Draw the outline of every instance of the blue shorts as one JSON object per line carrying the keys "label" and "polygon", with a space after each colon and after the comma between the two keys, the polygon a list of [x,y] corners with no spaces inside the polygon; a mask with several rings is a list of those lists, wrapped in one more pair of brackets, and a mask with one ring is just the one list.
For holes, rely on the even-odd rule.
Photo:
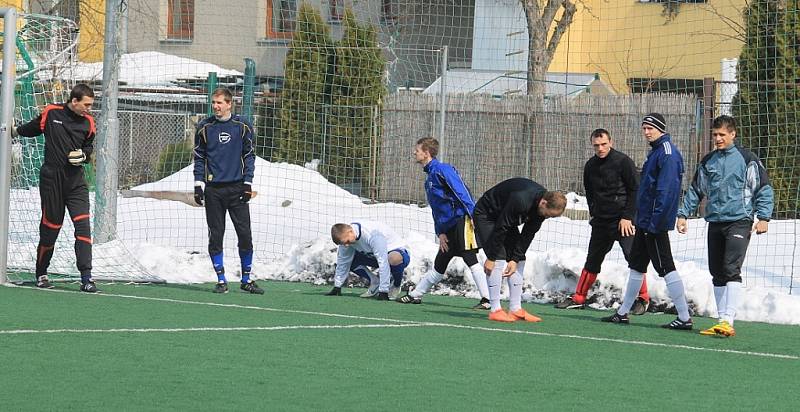
{"label": "blue shorts", "polygon": [[[405,269],[410,264],[410,256],[407,250],[402,248],[400,249],[394,249],[388,252],[397,252],[401,254],[402,258],[402,262],[396,265],[391,265],[390,270],[392,277],[394,286],[399,287],[402,283],[403,274]],[[356,251],[350,267],[350,270],[362,277],[369,279],[362,270],[356,270],[361,266],[366,266],[377,269],[378,265],[377,259],[372,255],[371,255]]]}

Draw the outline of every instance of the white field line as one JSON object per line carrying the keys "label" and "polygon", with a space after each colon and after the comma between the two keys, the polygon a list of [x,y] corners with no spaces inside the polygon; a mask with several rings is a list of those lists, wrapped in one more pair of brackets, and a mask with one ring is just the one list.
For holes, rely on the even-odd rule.
{"label": "white field line", "polygon": [[[195,305],[241,309],[285,313],[320,316],[364,320],[395,323],[402,324],[418,324],[421,322],[384,318],[331,313],[299,310],[269,308],[267,307],[209,302],[181,300],[177,299],[150,297],[131,295],[100,293],[91,295],[82,293],[81,296],[94,297],[116,297],[137,300],[154,301]],[[52,289],[41,289],[29,288],[31,289],[43,292],[75,294],[79,292],[66,290]]]}
{"label": "white field line", "polygon": [[464,325],[440,323],[425,323],[424,326],[436,326],[453,328],[495,332],[541,336],[594,341],[608,342],[635,345],[691,350],[754,356],[796,360],[800,360],[800,356],[770,353],[766,352],[741,351],[737,350],[709,348],[675,344],[667,344],[663,343],[598,337],[564,334],[519,330],[482,327]]}
{"label": "white field line", "polygon": [[67,333],[71,334],[94,333],[168,333],[191,332],[246,331],[267,331],[333,329],[361,329],[417,327],[428,326],[420,323],[421,324],[365,324],[343,325],[296,325],[264,327],[204,327],[182,328],[122,328],[100,329],[49,329],[41,330],[29,329],[7,330],[0,330],[0,335],[43,334],[52,334]]}
{"label": "white field line", "polygon": [[[137,296],[131,295],[99,293],[95,295],[82,295],[86,296],[111,297],[129,299],[151,301],[230,308],[310,315],[351,319],[375,321],[391,323],[390,327],[404,325],[419,327],[441,327],[489,332],[495,332],[559,338],[617,343],[629,345],[646,346],[740,355],[795,360],[800,360],[800,356],[762,352],[745,351],[700,347],[684,345],[621,339],[541,332],[522,330],[485,327],[433,322],[421,322],[383,318],[310,311],[270,308],[244,305],[182,300],[177,299]],[[36,289],[43,292],[65,293],[74,294],[77,292],[53,289],[46,290]],[[314,327],[292,326],[284,326],[275,328],[275,330],[295,328],[300,329],[305,328],[310,329]],[[0,334],[11,334],[12,330],[0,331]],[[259,330],[274,330],[268,326]]]}

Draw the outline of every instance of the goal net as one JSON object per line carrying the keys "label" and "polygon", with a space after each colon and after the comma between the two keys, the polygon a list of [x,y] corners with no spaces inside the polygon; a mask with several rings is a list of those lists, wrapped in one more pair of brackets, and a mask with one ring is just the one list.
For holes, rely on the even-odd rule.
{"label": "goal net", "polygon": [[[563,273],[581,272],[590,233],[582,175],[584,163],[594,154],[588,137],[595,127],[610,130],[616,147],[641,166],[649,148],[640,131],[640,119],[649,112],[662,113],[686,163],[682,186],[686,189],[700,159],[713,148],[709,127],[715,115],[732,114],[740,124],[738,143],[755,152],[767,167],[777,196],[769,234],[753,237],[743,269],[744,285],[779,294],[796,294],[800,267],[797,220],[800,167],[797,152],[797,13],[785,13],[796,1],[654,2],[471,0],[274,0],[252,3],[238,0],[221,4],[186,0],[128,2],[126,52],[120,60],[119,126],[117,240],[138,259],[125,272],[150,274],[173,282],[215,280],[207,253],[207,228],[204,209],[191,205],[193,124],[210,113],[207,96],[216,87],[227,87],[234,92],[234,110],[254,123],[257,197],[251,201],[256,277],[326,282],[334,262],[329,234],[331,224],[361,219],[382,220],[400,231],[412,248],[411,281],[418,280],[432,264],[437,248],[423,186],[424,174],[410,155],[417,139],[431,135],[442,142],[440,158],[458,169],[476,199],[496,183],[516,175],[531,178],[548,188],[571,194],[566,217],[548,220],[529,249],[528,290],[569,292],[575,282]],[[694,299],[713,301],[707,269],[706,225],[699,215],[691,218],[689,234],[670,233],[674,254]],[[74,81],[100,82],[102,63],[74,62],[68,79],[35,78],[36,98],[52,101]],[[621,251],[615,246],[604,262],[602,278],[618,292],[628,272]],[[33,194],[13,236],[35,242],[38,213]],[[473,293],[466,267],[459,260],[450,266],[444,286]],[[224,243],[226,269],[234,278],[239,268],[235,233],[229,220]],[[35,151],[21,147],[18,179],[35,179]],[[61,255],[64,271],[71,265],[69,239],[62,235]],[[19,248],[32,257],[34,244]]]}
{"label": "goal net", "polygon": [[[55,16],[36,14],[20,14],[18,19],[16,67],[17,71],[15,91],[15,122],[17,126],[36,118],[46,105],[69,101],[69,94],[76,81],[73,71],[76,66],[79,27],[71,20]],[[24,281],[32,279],[37,259],[36,252],[39,239],[39,227],[42,211],[39,192],[39,173],[44,157],[44,135],[34,137],[17,136],[12,142],[12,153],[9,228],[8,265],[8,280],[13,281]],[[95,246],[93,250],[93,277],[98,280],[160,280],[142,266],[121,241]],[[49,270],[53,279],[68,279],[78,277],[74,249],[75,239],[71,219],[65,218]],[[84,166],[90,190],[91,214],[94,215],[94,164],[88,164]]]}

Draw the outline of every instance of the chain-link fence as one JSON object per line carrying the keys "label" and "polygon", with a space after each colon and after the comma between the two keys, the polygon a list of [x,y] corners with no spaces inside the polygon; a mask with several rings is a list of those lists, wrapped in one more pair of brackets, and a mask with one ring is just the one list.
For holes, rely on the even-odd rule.
{"label": "chain-link fence", "polygon": [[[119,111],[118,115],[119,125],[119,150],[118,167],[120,179],[119,188],[126,189],[144,183],[160,179],[173,172],[191,164],[191,149],[193,144],[194,128],[197,117],[189,114]],[[167,159],[169,153],[164,151],[169,147],[174,147],[177,154]]]}

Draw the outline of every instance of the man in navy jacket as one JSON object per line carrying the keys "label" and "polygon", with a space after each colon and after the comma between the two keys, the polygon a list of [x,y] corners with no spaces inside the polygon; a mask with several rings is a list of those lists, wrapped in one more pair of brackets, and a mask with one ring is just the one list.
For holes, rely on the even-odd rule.
{"label": "man in navy jacket", "polygon": [[640,182],[637,195],[637,212],[635,222],[636,228],[629,261],[630,272],[622,304],[614,315],[601,319],[606,322],[629,324],[628,314],[639,292],[648,265],[651,261],[658,274],[665,279],[669,295],[675,305],[678,315],[676,319],[662,327],[680,330],[692,330],[693,324],[688,309],[683,282],[674,265],[668,234],[675,226],[684,166],[682,155],[671,140],[671,136],[666,133],[666,121],[660,113],[652,113],[645,116],[642,121],[642,133],[652,147],[642,167]]}
{"label": "man in navy jacket", "polygon": [[239,254],[241,262],[241,289],[246,292],[256,294],[264,294],[263,290],[250,279],[253,255],[253,246],[248,202],[253,194],[251,189],[254,176],[255,160],[253,149],[253,127],[248,121],[232,113],[232,95],[229,90],[220,87],[212,95],[212,107],[214,114],[198,123],[195,138],[194,157],[195,201],[201,206],[205,200],[206,219],[209,227],[209,252],[218,280],[214,293],[227,293],[228,289],[223,262],[223,240],[225,229],[225,217],[228,212],[237,234]]}
{"label": "man in navy jacket", "polygon": [[469,191],[455,168],[451,164],[440,162],[436,157],[439,150],[439,142],[435,138],[427,137],[418,140],[415,146],[414,155],[416,162],[422,165],[427,175],[425,182],[425,191],[433,216],[435,229],[439,242],[439,249],[434,261],[434,266],[423,278],[414,290],[396,301],[403,303],[419,304],[423,295],[442,279],[450,261],[457,256],[462,258],[470,270],[482,300],[472,308],[486,310],[490,309],[487,278],[477,258],[478,247],[472,217],[475,204]]}

